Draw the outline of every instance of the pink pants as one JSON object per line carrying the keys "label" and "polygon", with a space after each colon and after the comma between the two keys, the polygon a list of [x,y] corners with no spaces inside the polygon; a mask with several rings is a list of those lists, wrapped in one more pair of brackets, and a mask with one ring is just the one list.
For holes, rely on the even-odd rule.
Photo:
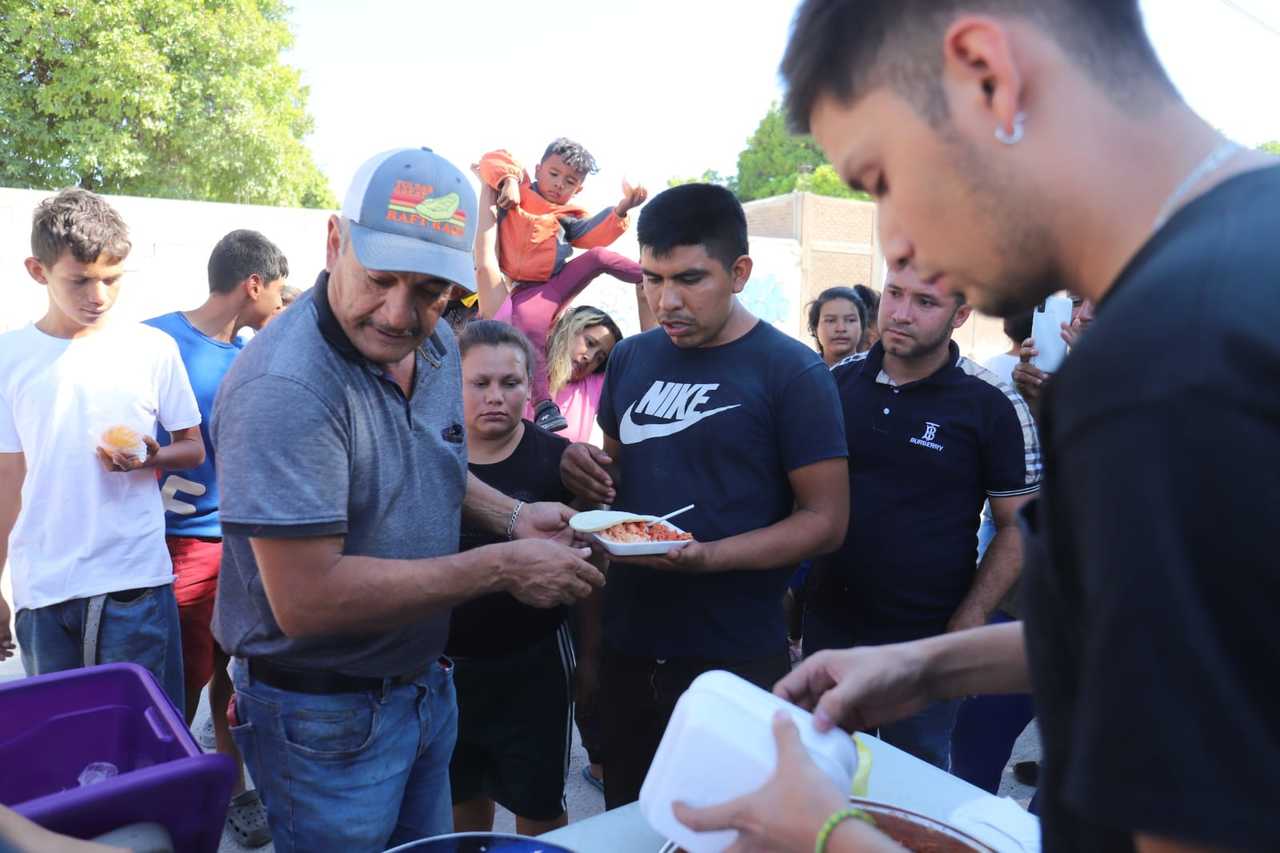
{"label": "pink pants", "polygon": [[628,283],[637,284],[642,280],[642,269],[638,263],[610,250],[597,247],[588,250],[566,263],[560,272],[544,283],[518,283],[494,318],[509,322],[524,333],[532,343],[537,361],[533,370],[532,397],[533,406],[550,399],[546,352],[550,332],[561,311],[596,277],[605,273]]}

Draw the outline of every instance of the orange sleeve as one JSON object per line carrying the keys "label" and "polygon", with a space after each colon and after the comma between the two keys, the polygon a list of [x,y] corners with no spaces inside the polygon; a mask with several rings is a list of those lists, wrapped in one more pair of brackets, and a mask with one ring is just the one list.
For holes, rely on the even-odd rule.
{"label": "orange sleeve", "polygon": [[479,177],[484,184],[496,190],[503,179],[510,176],[515,177],[520,180],[522,184],[529,181],[522,167],[509,152],[503,149],[498,149],[487,153],[479,161],[480,172]]}
{"label": "orange sleeve", "polygon": [[598,247],[605,247],[611,244],[627,230],[628,224],[628,219],[617,215],[612,207],[592,218],[596,220],[584,233],[572,236],[569,242],[576,248],[587,249]]}

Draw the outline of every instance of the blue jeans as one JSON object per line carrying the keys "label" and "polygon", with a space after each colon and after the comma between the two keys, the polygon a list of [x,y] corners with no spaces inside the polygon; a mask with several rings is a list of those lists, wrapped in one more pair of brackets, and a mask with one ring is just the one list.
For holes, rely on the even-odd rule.
{"label": "blue jeans", "polygon": [[[181,714],[185,703],[179,615],[172,583],[147,589],[131,601],[121,601],[107,596],[99,627],[96,663],[134,663],[149,670]],[[14,621],[24,669],[29,676],[78,668],[84,666],[84,624],[89,599],[81,598],[33,609],[19,610]]]}
{"label": "blue jeans", "polygon": [[[951,755],[951,734],[962,699],[936,701],[910,717],[880,727],[875,734],[884,741],[945,771],[949,771]],[[807,609],[804,618],[803,651],[806,657],[826,649],[842,649],[854,646],[856,641],[851,632],[835,626]]]}
{"label": "blue jeans", "polygon": [[281,690],[249,678],[247,663],[237,658],[233,667],[237,723],[231,730],[267,810],[272,837],[277,853],[321,851],[375,851],[453,831],[449,765],[457,734],[457,709],[451,664],[434,663],[412,682],[375,691],[315,695]]}

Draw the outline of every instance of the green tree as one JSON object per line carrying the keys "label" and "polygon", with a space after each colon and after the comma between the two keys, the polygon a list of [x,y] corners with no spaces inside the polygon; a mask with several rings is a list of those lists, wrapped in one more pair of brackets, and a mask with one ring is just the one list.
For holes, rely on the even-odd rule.
{"label": "green tree", "polygon": [[792,135],[786,125],[785,115],[777,104],[773,104],[749,139],[738,160],[737,191],[740,200],[747,201],[787,193],[794,190],[799,176],[806,171],[812,171],[827,161],[812,138]]}
{"label": "green tree", "polygon": [[809,192],[819,195],[841,198],[849,198],[863,200],[872,200],[869,194],[851,189],[839,175],[833,166],[828,163],[824,163],[811,172],[803,173],[798,177],[795,188],[798,191]]}
{"label": "green tree", "polygon": [[1258,146],[1258,150],[1275,155],[1280,156],[1280,140],[1264,142]]}
{"label": "green tree", "polygon": [[667,182],[667,187],[671,187],[693,183],[710,183],[725,187],[736,193],[737,189],[737,180],[735,176],[724,177],[716,170],[708,169],[703,172],[701,176],[680,178],[676,177],[670,178]]}
{"label": "green tree", "polygon": [[42,188],[76,185],[99,192],[257,204],[332,207],[337,202],[303,141],[312,128],[298,71],[279,62],[280,52],[292,43],[283,0],[28,0],[5,0],[0,6],[0,184]]}

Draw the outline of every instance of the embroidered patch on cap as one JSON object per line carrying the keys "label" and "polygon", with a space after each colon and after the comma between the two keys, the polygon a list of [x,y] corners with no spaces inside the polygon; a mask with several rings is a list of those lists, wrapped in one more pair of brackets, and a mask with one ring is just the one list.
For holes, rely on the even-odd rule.
{"label": "embroidered patch on cap", "polygon": [[461,208],[461,198],[457,191],[438,196],[432,196],[433,189],[431,185],[397,180],[388,202],[386,216],[388,220],[442,230],[454,236],[464,236],[466,224],[466,214]]}

